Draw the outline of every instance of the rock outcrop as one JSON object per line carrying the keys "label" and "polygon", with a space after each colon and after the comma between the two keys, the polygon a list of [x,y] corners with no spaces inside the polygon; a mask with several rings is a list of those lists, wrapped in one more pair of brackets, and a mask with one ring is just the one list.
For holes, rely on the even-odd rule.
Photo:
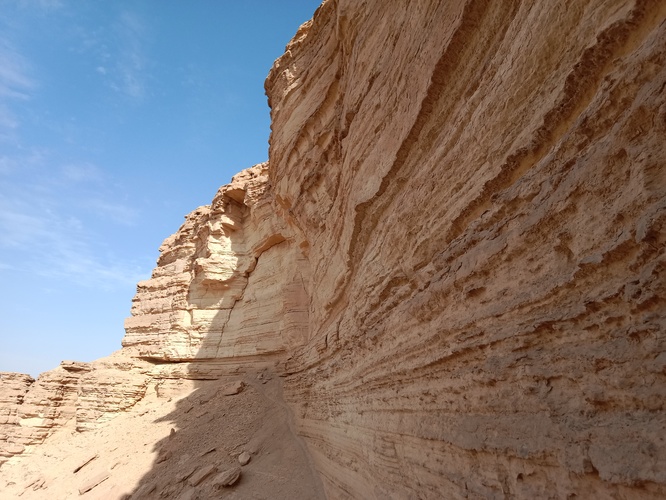
{"label": "rock outcrop", "polygon": [[232,360],[242,359],[243,364],[276,359],[307,342],[307,294],[303,286],[308,280],[308,267],[301,253],[293,250],[293,238],[286,224],[274,215],[270,196],[266,195],[267,181],[267,164],[260,164],[235,176],[230,184],[222,187],[210,206],[201,207],[187,216],[186,221],[176,234],[166,240],[160,249],[158,264],[150,280],[139,283],[130,318],[126,322],[126,335],[122,343],[126,348],[135,349],[139,357],[155,361]]}
{"label": "rock outcrop", "polygon": [[663,495],[666,482],[666,352],[665,228],[666,216],[666,5],[662,2],[424,2],[407,7],[399,3],[338,1],[325,2],[310,25],[303,27],[271,71],[266,86],[272,110],[269,177],[279,216],[298,228],[299,247],[306,247],[311,276],[309,345],[291,354],[285,391],[331,497],[571,497]]}
{"label": "rock outcrop", "polygon": [[30,387],[34,383],[34,379],[28,375],[8,372],[0,372],[0,464],[8,458],[15,454],[20,453],[24,450],[24,446],[20,442],[20,438],[18,435],[18,425],[19,421],[18,412]]}
{"label": "rock outcrop", "polygon": [[64,366],[31,382],[16,382],[3,430],[25,419],[40,440],[43,428],[75,415],[77,429],[88,430],[141,399],[148,389],[182,378],[205,379],[270,366],[283,376],[285,397],[330,498],[655,498],[666,495],[666,230],[666,4],[658,1],[505,2],[425,0],[409,7],[402,2],[327,0],[298,32],[265,82],[273,121],[268,162],[241,172],[207,205],[192,212],[177,233],[164,242],[153,278],[138,285],[121,353],[86,367]]}

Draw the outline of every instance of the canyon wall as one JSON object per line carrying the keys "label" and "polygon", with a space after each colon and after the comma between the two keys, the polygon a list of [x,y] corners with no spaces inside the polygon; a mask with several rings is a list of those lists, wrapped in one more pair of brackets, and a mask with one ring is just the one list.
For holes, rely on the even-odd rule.
{"label": "canyon wall", "polygon": [[437,498],[655,496],[666,494],[666,353],[665,250],[666,192],[666,3],[657,1],[501,2],[474,1],[362,2],[340,0],[325,2],[310,25],[303,27],[270,72],[266,85],[272,112],[269,177],[278,214],[292,226],[310,265],[309,340],[288,362],[285,392],[332,498]]}
{"label": "canyon wall", "polygon": [[89,364],[66,363],[35,381],[8,376],[0,379],[0,400],[8,402],[0,430],[0,458],[44,439],[54,425],[73,425],[80,431],[92,429],[135,404],[146,392],[183,379],[213,379],[232,373],[270,368],[283,376],[284,396],[330,498],[658,498],[666,495],[666,292],[664,284],[666,192],[666,4],[659,1],[536,2],[327,0],[298,32],[265,81],[272,121],[268,162],[243,171],[218,192],[211,204],[191,212],[177,233],[165,241],[151,279],[138,284],[121,352]]}

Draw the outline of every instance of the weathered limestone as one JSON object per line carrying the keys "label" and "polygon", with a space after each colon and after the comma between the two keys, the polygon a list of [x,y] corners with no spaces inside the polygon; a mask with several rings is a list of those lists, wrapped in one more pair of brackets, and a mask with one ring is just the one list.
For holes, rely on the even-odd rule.
{"label": "weathered limestone", "polygon": [[267,164],[261,164],[242,172],[233,178],[231,183],[221,188],[210,206],[201,207],[187,216],[186,221],[176,234],[166,240],[160,249],[161,255],[152,278],[139,284],[132,311],[133,316],[127,319],[124,346],[137,349],[139,357],[162,361],[187,361],[279,355],[307,341],[307,295],[304,289],[304,270],[300,253],[291,250],[292,238],[284,222],[274,216],[270,198],[265,193],[267,182]]}
{"label": "weathered limestone", "polygon": [[0,460],[22,452],[29,446],[41,443],[57,428],[71,424],[80,431],[93,429],[112,418],[119,412],[129,409],[145,395],[148,385],[154,378],[148,374],[151,367],[145,362],[116,354],[91,363],[64,361],[56,369],[43,373],[35,380],[27,375],[3,372],[0,377],[0,399],[3,415],[0,427]]}
{"label": "weathered limestone", "polygon": [[18,426],[18,412],[26,394],[30,387],[34,383],[34,379],[28,375],[8,372],[0,372],[0,464],[4,461],[15,454],[21,453],[24,449],[24,446],[16,441]]}
{"label": "weathered limestone", "polygon": [[666,496],[666,295],[666,264],[666,4],[658,1],[425,1],[420,2],[328,0],[299,31],[265,82],[273,121],[268,162],[245,170],[220,189],[213,202],[190,213],[177,233],[165,241],[151,279],[138,285],[121,353],[88,365],[68,363],[33,382],[21,379],[8,397],[7,426],[21,430],[5,442],[24,446],[44,438],[49,428],[75,417],[77,429],[86,431],[178,378],[204,379],[274,365],[284,377],[285,396],[331,498],[656,498]]}
{"label": "weathered limestone", "polygon": [[666,475],[665,277],[666,163],[666,5],[662,2],[453,2],[425,1],[420,3],[327,1],[296,36],[270,73],[266,86],[272,110],[269,177],[279,215],[295,227],[296,241],[307,250],[310,273],[309,344],[291,354],[285,392],[332,498],[494,497],[513,496],[524,498],[665,495]]}

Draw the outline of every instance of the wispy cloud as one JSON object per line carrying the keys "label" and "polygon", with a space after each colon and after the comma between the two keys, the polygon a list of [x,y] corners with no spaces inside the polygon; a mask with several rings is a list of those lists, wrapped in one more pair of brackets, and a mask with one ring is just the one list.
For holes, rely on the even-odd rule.
{"label": "wispy cloud", "polygon": [[[68,165],[59,169],[47,168],[49,158],[43,158],[43,164],[33,158],[33,168],[25,170],[14,170],[0,179],[0,271],[7,272],[15,270],[44,277],[66,280],[79,285],[109,289],[119,285],[133,284],[147,275],[147,270],[132,259],[120,258],[112,254],[99,233],[99,227],[110,229],[109,223],[120,225],[132,224],[138,215],[136,210],[115,200],[106,183],[98,181],[107,177],[99,167],[90,164]],[[19,158],[5,161],[10,166],[22,162]]]}
{"label": "wispy cloud", "polygon": [[109,219],[118,224],[129,226],[134,225],[138,216],[138,212],[133,208],[123,204],[97,199],[90,199],[85,202],[86,207],[101,216]]}
{"label": "wispy cloud", "polygon": [[135,12],[125,11],[120,14],[119,19],[115,26],[114,33],[118,44],[115,64],[110,68],[103,65],[98,67],[98,72],[109,77],[110,85],[113,89],[135,99],[142,99],[146,93],[146,58],[144,52],[146,33],[146,26],[140,17]]}
{"label": "wispy cloud", "polygon": [[28,75],[28,64],[24,57],[5,39],[0,39],[0,97],[16,99],[28,99],[29,96],[28,91],[34,87],[34,82]]}
{"label": "wispy cloud", "polygon": [[0,38],[0,138],[7,139],[13,130],[18,129],[19,121],[16,114],[12,109],[12,105],[18,101],[24,101],[30,98],[30,92],[35,88],[36,83],[29,75],[29,65],[26,59],[4,38]]}
{"label": "wispy cloud", "polygon": [[102,170],[98,167],[89,163],[83,163],[81,164],[70,164],[63,166],[61,170],[64,177],[68,180],[76,182],[88,182],[92,181],[96,182],[102,180],[104,176]]}

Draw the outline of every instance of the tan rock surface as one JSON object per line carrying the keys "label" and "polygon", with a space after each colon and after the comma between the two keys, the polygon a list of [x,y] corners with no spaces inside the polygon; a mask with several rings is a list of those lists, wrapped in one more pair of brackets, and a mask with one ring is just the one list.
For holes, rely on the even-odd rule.
{"label": "tan rock surface", "polygon": [[222,493],[217,489],[235,477],[218,477],[220,473],[238,468],[237,456],[243,449],[253,450],[253,460],[243,467],[242,475],[231,487],[238,498],[322,499],[323,495],[300,441],[291,431],[288,410],[281,401],[280,379],[276,378],[266,385],[256,382],[256,373],[243,380],[247,389],[232,398],[219,394],[219,381],[181,382],[161,397],[153,389],[138,403],[96,429],[85,432],[76,431],[74,422],[55,428],[45,443],[34,447],[31,454],[9,459],[0,470],[0,497],[41,500],[45,498],[61,499],[78,498],[80,490],[85,492],[82,497],[108,500],[170,498],[219,498]]}
{"label": "tan rock surface", "polygon": [[291,249],[290,235],[285,232],[286,224],[274,216],[270,197],[266,196],[267,164],[260,164],[236,175],[230,184],[222,187],[210,206],[201,207],[187,216],[186,221],[176,234],[166,240],[160,249],[161,256],[150,280],[139,283],[130,318],[126,322],[125,347],[135,349],[141,358],[163,361],[182,361],[238,358],[250,362],[248,358],[278,356],[305,342],[307,333],[307,295],[303,288],[302,256]]}
{"label": "tan rock surface", "polygon": [[[9,456],[27,446],[33,455],[14,457],[1,466],[6,490],[32,499],[72,491],[108,468],[111,476],[93,489],[105,498],[195,497],[216,494],[213,477],[236,466],[241,451],[253,455],[232,491],[242,497],[265,494],[275,498],[319,498],[322,494],[298,439],[291,434],[290,412],[330,498],[661,498],[666,496],[666,253],[666,3],[655,1],[506,2],[425,0],[421,2],[327,0],[278,58],[266,82],[272,119],[269,161],[239,173],[206,205],[189,214],[178,232],[164,242],[152,278],[138,285],[121,352],[89,364],[68,362],[32,381],[19,377],[0,384],[0,400],[6,401],[0,453]],[[96,449],[95,467],[82,467],[78,481],[43,474],[41,464],[70,471]]]}
{"label": "tan rock surface", "polygon": [[0,464],[13,455],[23,452],[24,448],[23,444],[17,442],[19,421],[18,412],[26,394],[35,380],[29,375],[9,372],[0,372]]}
{"label": "tan rock surface", "polygon": [[666,4],[662,2],[452,2],[426,1],[417,3],[326,1],[309,25],[303,27],[272,70],[266,86],[272,108],[269,178],[280,215],[292,225],[300,246],[308,249],[310,272],[310,343],[292,354],[285,391],[331,498],[477,498],[658,497],[666,495],[666,380],[664,369],[666,318],[665,262],[666,178]]}

